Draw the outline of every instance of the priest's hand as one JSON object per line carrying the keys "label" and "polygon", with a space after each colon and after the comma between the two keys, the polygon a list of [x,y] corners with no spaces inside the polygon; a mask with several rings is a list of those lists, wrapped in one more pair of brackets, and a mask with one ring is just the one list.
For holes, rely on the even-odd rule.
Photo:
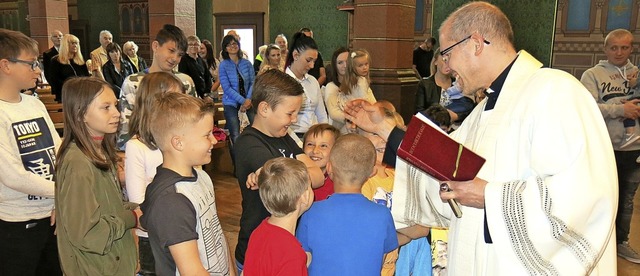
{"label": "priest's hand", "polygon": [[363,99],[356,99],[348,102],[345,108],[345,120],[347,124],[352,123],[365,131],[374,133],[387,140],[395,125],[390,124],[385,118],[385,114],[384,109],[380,106],[372,104]]}
{"label": "priest's hand", "polygon": [[470,181],[459,182],[455,181],[450,181],[442,182],[442,186],[447,185],[449,189],[440,189],[440,196],[443,201],[447,201],[449,199],[456,199],[459,204],[480,209],[483,209],[485,200],[484,191],[487,181],[477,177]]}

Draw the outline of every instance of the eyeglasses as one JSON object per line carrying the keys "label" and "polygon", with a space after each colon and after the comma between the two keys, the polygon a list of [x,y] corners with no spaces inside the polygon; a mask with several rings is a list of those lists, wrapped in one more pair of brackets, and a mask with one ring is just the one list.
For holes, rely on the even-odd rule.
{"label": "eyeglasses", "polygon": [[191,43],[187,45],[190,47],[199,47],[200,45],[195,43]]}
{"label": "eyeglasses", "polygon": [[32,71],[36,71],[35,70],[40,68],[40,62],[36,60],[34,61],[28,61],[17,59],[8,59],[10,62],[19,63],[30,65]]}
{"label": "eyeglasses", "polygon": [[225,47],[238,47],[239,46],[236,42],[232,42],[230,43]]}
{"label": "eyeglasses", "polygon": [[[441,55],[444,62],[447,63],[450,57],[451,52],[455,46],[456,46],[468,40],[473,36],[471,35],[468,36],[450,46],[440,52]],[[485,39],[483,39],[483,42],[488,45],[491,43]]]}

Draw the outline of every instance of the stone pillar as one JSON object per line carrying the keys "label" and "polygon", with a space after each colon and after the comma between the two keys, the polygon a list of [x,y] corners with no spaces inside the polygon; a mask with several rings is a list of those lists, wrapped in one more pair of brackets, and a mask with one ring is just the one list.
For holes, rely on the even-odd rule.
{"label": "stone pillar", "polygon": [[407,122],[415,112],[415,96],[417,88],[418,79],[412,69],[412,57],[415,15],[415,0],[356,0],[353,18],[353,49],[364,48],[368,50],[372,59],[370,74],[372,83],[371,87],[377,100],[389,100]]}
{"label": "stone pillar", "polygon": [[51,0],[28,0],[29,22],[31,37],[37,41],[39,45],[39,52],[41,53],[53,46],[49,38],[50,33],[55,30],[59,30],[64,34],[69,33],[69,26],[67,1]]}
{"label": "stone pillar", "polygon": [[173,0],[169,1],[148,1],[149,9],[149,34],[151,43],[154,40],[157,33],[165,24],[172,24],[178,26],[184,33],[187,36],[196,34],[196,7],[195,0]]}

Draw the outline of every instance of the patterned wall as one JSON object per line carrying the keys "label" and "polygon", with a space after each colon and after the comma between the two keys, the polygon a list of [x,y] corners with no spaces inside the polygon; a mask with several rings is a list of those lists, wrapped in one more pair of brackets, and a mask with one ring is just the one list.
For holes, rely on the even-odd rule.
{"label": "patterned wall", "polygon": [[213,22],[213,0],[196,0],[196,35],[202,40],[206,39],[212,41],[213,45],[217,43],[213,36],[213,31],[214,27]]}
{"label": "patterned wall", "polygon": [[330,61],[333,51],[340,46],[346,46],[348,38],[348,19],[347,12],[338,11],[336,7],[344,2],[343,0],[324,0],[320,1],[316,0],[282,1],[270,1],[269,13],[270,11],[270,27],[269,25],[270,36],[269,41],[273,41],[277,34],[283,33],[289,38],[302,27],[308,27],[313,30],[315,39],[316,39],[321,53],[325,62]]}
{"label": "patterned wall", "polygon": [[134,1],[130,0],[126,1],[120,0],[118,10],[119,8],[120,30],[119,28],[120,36],[120,41],[116,41],[122,47],[125,42],[132,41],[139,46],[138,54],[149,61],[151,55],[150,51],[149,30],[148,1],[142,0]]}
{"label": "patterned wall", "polygon": [[[119,30],[121,26],[119,12],[119,2],[132,2],[130,1],[116,1],[112,0],[108,1],[100,1],[78,0],[78,19],[84,20],[88,23],[89,33],[87,42],[90,48],[86,49],[89,52],[100,46],[99,39],[99,33],[103,30],[108,30],[112,32],[113,36],[113,41],[121,43],[121,39]],[[82,49],[84,54],[84,49]]]}
{"label": "patterned wall", "polygon": [[[550,66],[551,62],[551,47],[553,40],[556,4],[556,0],[531,0],[523,1],[498,0],[494,1],[487,1],[499,6],[511,21],[514,32],[515,38],[516,49],[523,49],[529,52],[546,66]],[[458,7],[467,2],[467,0],[448,0],[444,1],[434,1],[433,26],[434,37],[438,37],[438,29],[446,17]]]}
{"label": "patterned wall", "polygon": [[18,1],[4,1],[0,2],[0,28],[3,28],[22,32],[29,35],[30,31],[29,23],[27,20],[28,11],[27,4],[24,0]]}

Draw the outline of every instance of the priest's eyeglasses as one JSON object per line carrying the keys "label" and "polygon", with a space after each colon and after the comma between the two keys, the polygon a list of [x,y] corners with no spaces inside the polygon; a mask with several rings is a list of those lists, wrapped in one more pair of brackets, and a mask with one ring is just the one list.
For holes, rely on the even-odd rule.
{"label": "priest's eyeglasses", "polygon": [[40,68],[40,62],[36,60],[34,61],[27,61],[19,59],[15,59],[12,58],[7,60],[14,63],[19,63],[26,64],[30,66],[32,71],[34,71],[39,68]]}
{"label": "priest's eyeglasses", "polygon": [[[450,46],[440,52],[441,55],[444,62],[447,64],[450,58],[451,52],[455,46],[456,46],[468,40],[473,36],[471,35],[468,36]],[[488,45],[491,43],[485,39],[483,39],[484,43]]]}

